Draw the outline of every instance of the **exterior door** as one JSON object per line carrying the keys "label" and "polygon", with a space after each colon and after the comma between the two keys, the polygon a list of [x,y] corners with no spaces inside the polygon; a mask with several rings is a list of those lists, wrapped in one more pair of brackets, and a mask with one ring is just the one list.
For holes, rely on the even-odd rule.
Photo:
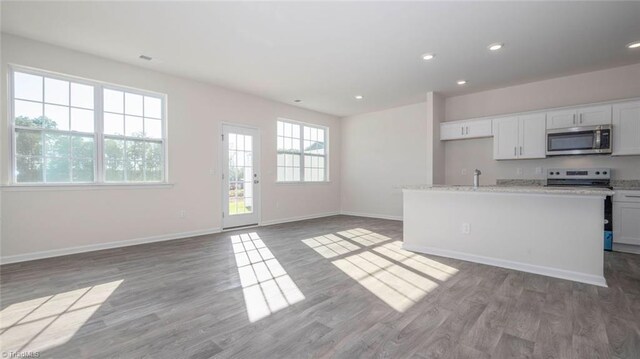
{"label": "exterior door", "polygon": [[222,171],[223,227],[228,228],[259,224],[260,200],[260,189],[259,182],[260,178],[259,165],[259,133],[257,129],[247,127],[228,125],[223,125],[223,133],[222,140],[223,148]]}

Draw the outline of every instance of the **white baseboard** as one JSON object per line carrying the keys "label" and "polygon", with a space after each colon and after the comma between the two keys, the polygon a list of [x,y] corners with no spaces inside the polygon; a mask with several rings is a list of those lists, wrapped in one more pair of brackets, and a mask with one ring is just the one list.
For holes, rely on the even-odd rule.
{"label": "white baseboard", "polygon": [[291,217],[282,219],[270,220],[265,221],[261,221],[260,226],[266,226],[285,223],[300,221],[304,220],[320,218],[338,215],[341,213],[339,212],[326,212],[324,213],[316,214],[304,216]]}
{"label": "white baseboard", "polygon": [[124,247],[148,243],[158,242],[185,238],[211,234],[220,232],[221,228],[212,228],[208,229],[163,235],[127,240],[103,243],[72,247],[22,254],[0,257],[0,264],[4,264],[15,263],[33,260],[74,254],[114,248]]}
{"label": "white baseboard", "polygon": [[[165,241],[185,238],[216,233],[222,232],[221,228],[212,228],[208,229],[177,233],[127,240],[95,244],[57,249],[14,255],[0,257],[0,264],[7,264],[54,257],[101,250],[137,245],[141,244]],[[336,211],[304,216],[300,216],[274,220],[262,221],[259,226],[265,226],[333,216],[343,214],[356,216],[397,220],[402,220],[401,217],[370,214],[351,212],[338,212]]]}
{"label": "white baseboard", "polygon": [[607,287],[606,281],[604,276],[593,275],[560,269],[540,266],[524,263],[495,258],[481,256],[455,251],[441,249],[430,247],[403,244],[403,248],[407,250],[428,254],[452,258],[489,265],[511,269],[537,274],[579,282],[603,287]]}
{"label": "white baseboard", "polygon": [[364,217],[370,218],[374,218],[391,220],[402,221],[404,217],[400,216],[396,216],[379,214],[365,213],[361,212],[345,211],[341,211],[340,214],[345,215]]}
{"label": "white baseboard", "polygon": [[640,254],[640,246],[618,243],[613,243],[613,251],[620,252],[630,253],[635,254]]}

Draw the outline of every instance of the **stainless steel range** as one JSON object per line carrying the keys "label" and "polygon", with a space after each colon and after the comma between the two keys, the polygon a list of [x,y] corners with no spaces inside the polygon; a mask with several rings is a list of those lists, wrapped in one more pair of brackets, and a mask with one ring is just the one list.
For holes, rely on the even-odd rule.
{"label": "stainless steel range", "polygon": [[[611,168],[556,168],[556,169],[547,169],[546,186],[555,187],[571,186],[572,187],[592,187],[612,189],[611,184]],[[610,251],[612,247],[612,200],[611,196],[607,196],[605,200],[604,211],[604,249]]]}

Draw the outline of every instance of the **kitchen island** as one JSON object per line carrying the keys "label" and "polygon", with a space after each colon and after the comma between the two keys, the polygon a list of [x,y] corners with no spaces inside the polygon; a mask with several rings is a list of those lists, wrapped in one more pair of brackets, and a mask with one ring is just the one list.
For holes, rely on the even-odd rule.
{"label": "kitchen island", "polygon": [[604,199],[614,192],[607,189],[589,188],[546,187],[484,186],[475,188],[471,186],[412,186],[403,188],[404,208],[404,248],[411,251],[471,261],[602,286],[606,286],[603,270],[603,255]]}

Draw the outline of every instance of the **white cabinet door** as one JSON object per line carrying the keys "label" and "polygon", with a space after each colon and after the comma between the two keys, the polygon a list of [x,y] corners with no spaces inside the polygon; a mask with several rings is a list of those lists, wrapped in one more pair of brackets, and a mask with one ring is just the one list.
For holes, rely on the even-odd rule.
{"label": "white cabinet door", "polygon": [[576,121],[578,126],[586,126],[607,125],[611,125],[612,111],[612,105],[604,105],[602,106],[595,106],[589,107],[579,108],[577,112],[577,119]]}
{"label": "white cabinet door", "polygon": [[458,139],[463,138],[464,134],[464,129],[463,124],[459,123],[441,123],[440,134],[440,140],[447,140]]}
{"label": "white cabinet door", "polygon": [[613,121],[612,125],[613,139],[613,155],[640,155],[640,101],[636,102],[617,104],[613,106]]}
{"label": "white cabinet door", "polygon": [[545,122],[546,116],[543,112],[542,114],[535,114],[519,116],[519,139],[518,158],[523,159],[542,158],[546,157],[546,126]]}
{"label": "white cabinet door", "polygon": [[491,137],[493,133],[492,130],[492,120],[488,119],[474,120],[462,122],[441,123],[440,131],[440,139],[444,140],[465,139],[470,138]]}
{"label": "white cabinet door", "polygon": [[485,120],[477,120],[468,122],[464,125],[466,126],[465,137],[470,138],[491,137],[493,132],[492,131],[492,120],[487,119]]}
{"label": "white cabinet door", "polygon": [[549,129],[565,128],[577,126],[577,112],[574,108],[569,110],[561,110],[557,111],[547,112],[546,117],[546,128]]}
{"label": "white cabinet door", "polygon": [[510,117],[508,118],[502,118],[493,120],[494,142],[494,160],[516,159],[518,155],[519,129],[519,119],[516,117]]}
{"label": "white cabinet door", "polygon": [[614,243],[619,243],[636,245],[640,245],[640,203],[628,202],[614,202],[613,215],[613,227],[614,231],[613,236]]}

